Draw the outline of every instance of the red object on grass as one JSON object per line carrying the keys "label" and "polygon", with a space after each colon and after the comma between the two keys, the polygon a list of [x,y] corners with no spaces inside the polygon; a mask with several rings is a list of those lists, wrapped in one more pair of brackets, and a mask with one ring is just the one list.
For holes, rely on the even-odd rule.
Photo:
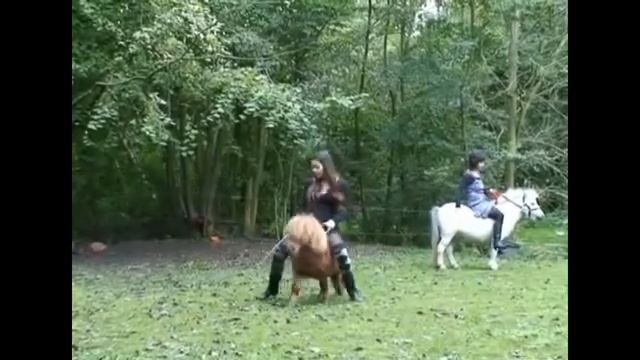
{"label": "red object on grass", "polygon": [[88,250],[93,254],[100,254],[104,252],[107,248],[107,247],[108,246],[101,242],[93,242],[88,245]]}

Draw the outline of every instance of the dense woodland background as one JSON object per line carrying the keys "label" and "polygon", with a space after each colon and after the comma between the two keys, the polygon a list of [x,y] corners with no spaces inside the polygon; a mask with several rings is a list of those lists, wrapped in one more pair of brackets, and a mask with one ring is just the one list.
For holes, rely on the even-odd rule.
{"label": "dense woodland background", "polygon": [[568,37],[566,0],[364,0],[142,0],[125,2],[113,0],[73,0],[72,112],[73,134],[73,237],[106,241],[147,238],[192,237],[194,233],[278,237],[301,196],[303,179],[309,176],[308,157],[320,148],[330,148],[342,173],[352,183],[354,216],[346,228],[350,239],[398,244],[425,242],[430,206],[453,199],[467,150],[481,146],[491,155],[486,183],[500,187],[529,183],[543,189],[543,208],[561,213],[566,209],[568,172]]}

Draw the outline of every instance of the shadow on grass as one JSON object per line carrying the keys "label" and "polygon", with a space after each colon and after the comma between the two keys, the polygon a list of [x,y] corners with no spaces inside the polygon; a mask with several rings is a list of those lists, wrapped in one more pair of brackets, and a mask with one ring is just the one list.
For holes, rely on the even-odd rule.
{"label": "shadow on grass", "polygon": [[475,263],[469,263],[467,264],[461,263],[459,269],[453,271],[472,272],[493,272],[485,262],[485,264]]}
{"label": "shadow on grass", "polygon": [[475,271],[483,271],[481,272],[492,271],[486,263],[483,264],[475,262],[467,263],[459,261],[459,268],[457,269],[453,268],[448,262],[446,262],[447,268],[446,270],[441,270],[436,267],[431,258],[424,261],[417,260],[411,262],[411,267],[415,269],[419,270],[422,275],[426,275],[428,273],[432,273],[439,274],[437,273],[458,272],[462,272],[470,270]]}
{"label": "shadow on grass", "polygon": [[281,295],[274,299],[264,300],[257,300],[275,307],[280,307],[284,308],[289,307],[303,306],[305,307],[328,306],[340,305],[348,301],[348,297],[345,295],[339,296],[335,294],[330,294],[326,302],[321,302],[317,294],[308,294],[306,295],[301,295],[297,301],[294,305],[290,304],[289,296]]}

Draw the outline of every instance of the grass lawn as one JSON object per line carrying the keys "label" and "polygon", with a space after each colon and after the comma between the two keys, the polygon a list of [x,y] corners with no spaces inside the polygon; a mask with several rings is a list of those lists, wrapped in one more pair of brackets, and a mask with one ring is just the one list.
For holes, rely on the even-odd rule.
{"label": "grass lawn", "polygon": [[[338,298],[332,295],[326,304],[318,304],[315,297],[319,289],[315,280],[304,283],[301,304],[292,307],[288,306],[290,271],[287,267],[278,300],[264,302],[254,299],[266,286],[268,262],[259,262],[264,252],[247,264],[236,265],[201,258],[187,261],[159,262],[138,261],[127,264],[98,264],[88,261],[73,265],[73,359],[448,359],[567,359],[567,289],[568,278],[566,250],[560,254],[540,245],[523,248],[519,254],[502,261],[498,272],[487,270],[487,259],[471,251],[456,253],[462,269],[437,272],[431,266],[431,253],[424,249],[403,249],[360,245],[353,248],[356,280],[366,296],[364,303],[350,303],[346,297]],[[525,243],[566,243],[566,234],[552,227],[524,227],[517,237]]]}

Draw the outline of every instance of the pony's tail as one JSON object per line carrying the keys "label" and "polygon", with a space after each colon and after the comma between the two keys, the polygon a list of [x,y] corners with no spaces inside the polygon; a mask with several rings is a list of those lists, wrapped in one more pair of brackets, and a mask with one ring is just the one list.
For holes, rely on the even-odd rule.
{"label": "pony's tail", "polygon": [[438,207],[433,207],[430,212],[431,224],[431,244],[433,255],[435,260],[437,253],[437,247],[440,240],[439,224],[438,217]]}
{"label": "pony's tail", "polygon": [[325,253],[328,249],[328,239],[323,227],[314,216],[305,214],[294,216],[287,225],[286,230],[288,237],[287,245],[289,250],[293,256],[296,256],[301,247],[308,247],[312,252],[320,254]]}

